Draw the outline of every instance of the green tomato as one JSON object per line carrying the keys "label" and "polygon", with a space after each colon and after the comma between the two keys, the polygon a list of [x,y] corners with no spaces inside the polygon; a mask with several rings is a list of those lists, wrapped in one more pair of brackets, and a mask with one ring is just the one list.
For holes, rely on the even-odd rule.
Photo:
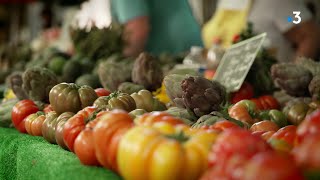
{"label": "green tomato", "polygon": [[93,103],[98,97],[93,88],[90,87],[85,85],[86,86],[79,86],[73,83],[60,83],[52,88],[49,94],[49,101],[53,108],[53,110],[60,114],[64,112],[71,112],[76,113],[80,110],[88,106],[94,105],[93,104]]}

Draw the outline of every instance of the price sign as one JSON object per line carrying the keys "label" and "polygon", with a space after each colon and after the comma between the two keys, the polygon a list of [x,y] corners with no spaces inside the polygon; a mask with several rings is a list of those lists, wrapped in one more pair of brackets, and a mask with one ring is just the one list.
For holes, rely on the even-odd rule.
{"label": "price sign", "polygon": [[239,90],[249,71],[251,67],[258,52],[259,51],[266,36],[266,32],[262,34],[258,35],[249,39],[238,43],[231,46],[225,53],[218,67],[215,75],[214,80],[219,82],[226,87],[228,92],[234,92]]}

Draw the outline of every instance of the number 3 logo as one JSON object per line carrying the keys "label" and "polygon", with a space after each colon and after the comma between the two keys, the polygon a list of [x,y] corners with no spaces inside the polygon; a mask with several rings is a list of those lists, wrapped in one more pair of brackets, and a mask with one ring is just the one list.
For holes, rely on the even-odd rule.
{"label": "number 3 logo", "polygon": [[300,13],[302,12],[298,11],[293,11],[293,13],[295,16],[294,15],[295,19],[296,20],[292,21],[294,24],[299,24],[301,22],[301,18]]}

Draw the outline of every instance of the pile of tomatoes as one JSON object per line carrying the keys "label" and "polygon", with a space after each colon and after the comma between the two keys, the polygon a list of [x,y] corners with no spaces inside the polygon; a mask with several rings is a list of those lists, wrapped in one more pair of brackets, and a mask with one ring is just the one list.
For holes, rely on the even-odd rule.
{"label": "pile of tomatoes", "polygon": [[[280,106],[271,98],[266,96],[253,100],[245,100],[234,95],[234,105],[228,109],[229,116],[244,123],[243,127],[229,120],[218,121],[211,125],[200,128],[192,128],[184,123],[181,119],[172,116],[164,112],[150,112],[133,118],[130,114],[122,110],[115,110],[109,111],[99,109],[93,106],[88,106],[77,112],[68,112],[58,113],[48,104],[41,112],[36,103],[30,100],[23,100],[17,103],[12,110],[12,120],[16,129],[22,133],[27,133],[34,136],[43,136],[49,143],[57,144],[63,148],[75,153],[82,164],[92,166],[102,166],[119,174],[125,179],[132,180],[151,179],[199,179],[203,180],[214,179],[228,179],[232,180],[243,179],[263,179],[296,180],[320,177],[320,156],[316,153],[320,151],[320,108],[307,116],[300,125],[289,125],[281,111],[277,110]],[[98,96],[106,96],[110,93],[100,89],[96,91]]]}

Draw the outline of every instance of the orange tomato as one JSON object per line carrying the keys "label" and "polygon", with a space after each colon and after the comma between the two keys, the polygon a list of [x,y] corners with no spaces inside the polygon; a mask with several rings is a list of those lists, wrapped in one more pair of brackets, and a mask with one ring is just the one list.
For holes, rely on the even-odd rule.
{"label": "orange tomato", "polygon": [[256,123],[251,126],[250,130],[254,132],[255,131],[275,131],[279,130],[279,128],[274,122],[266,120],[262,121]]}

